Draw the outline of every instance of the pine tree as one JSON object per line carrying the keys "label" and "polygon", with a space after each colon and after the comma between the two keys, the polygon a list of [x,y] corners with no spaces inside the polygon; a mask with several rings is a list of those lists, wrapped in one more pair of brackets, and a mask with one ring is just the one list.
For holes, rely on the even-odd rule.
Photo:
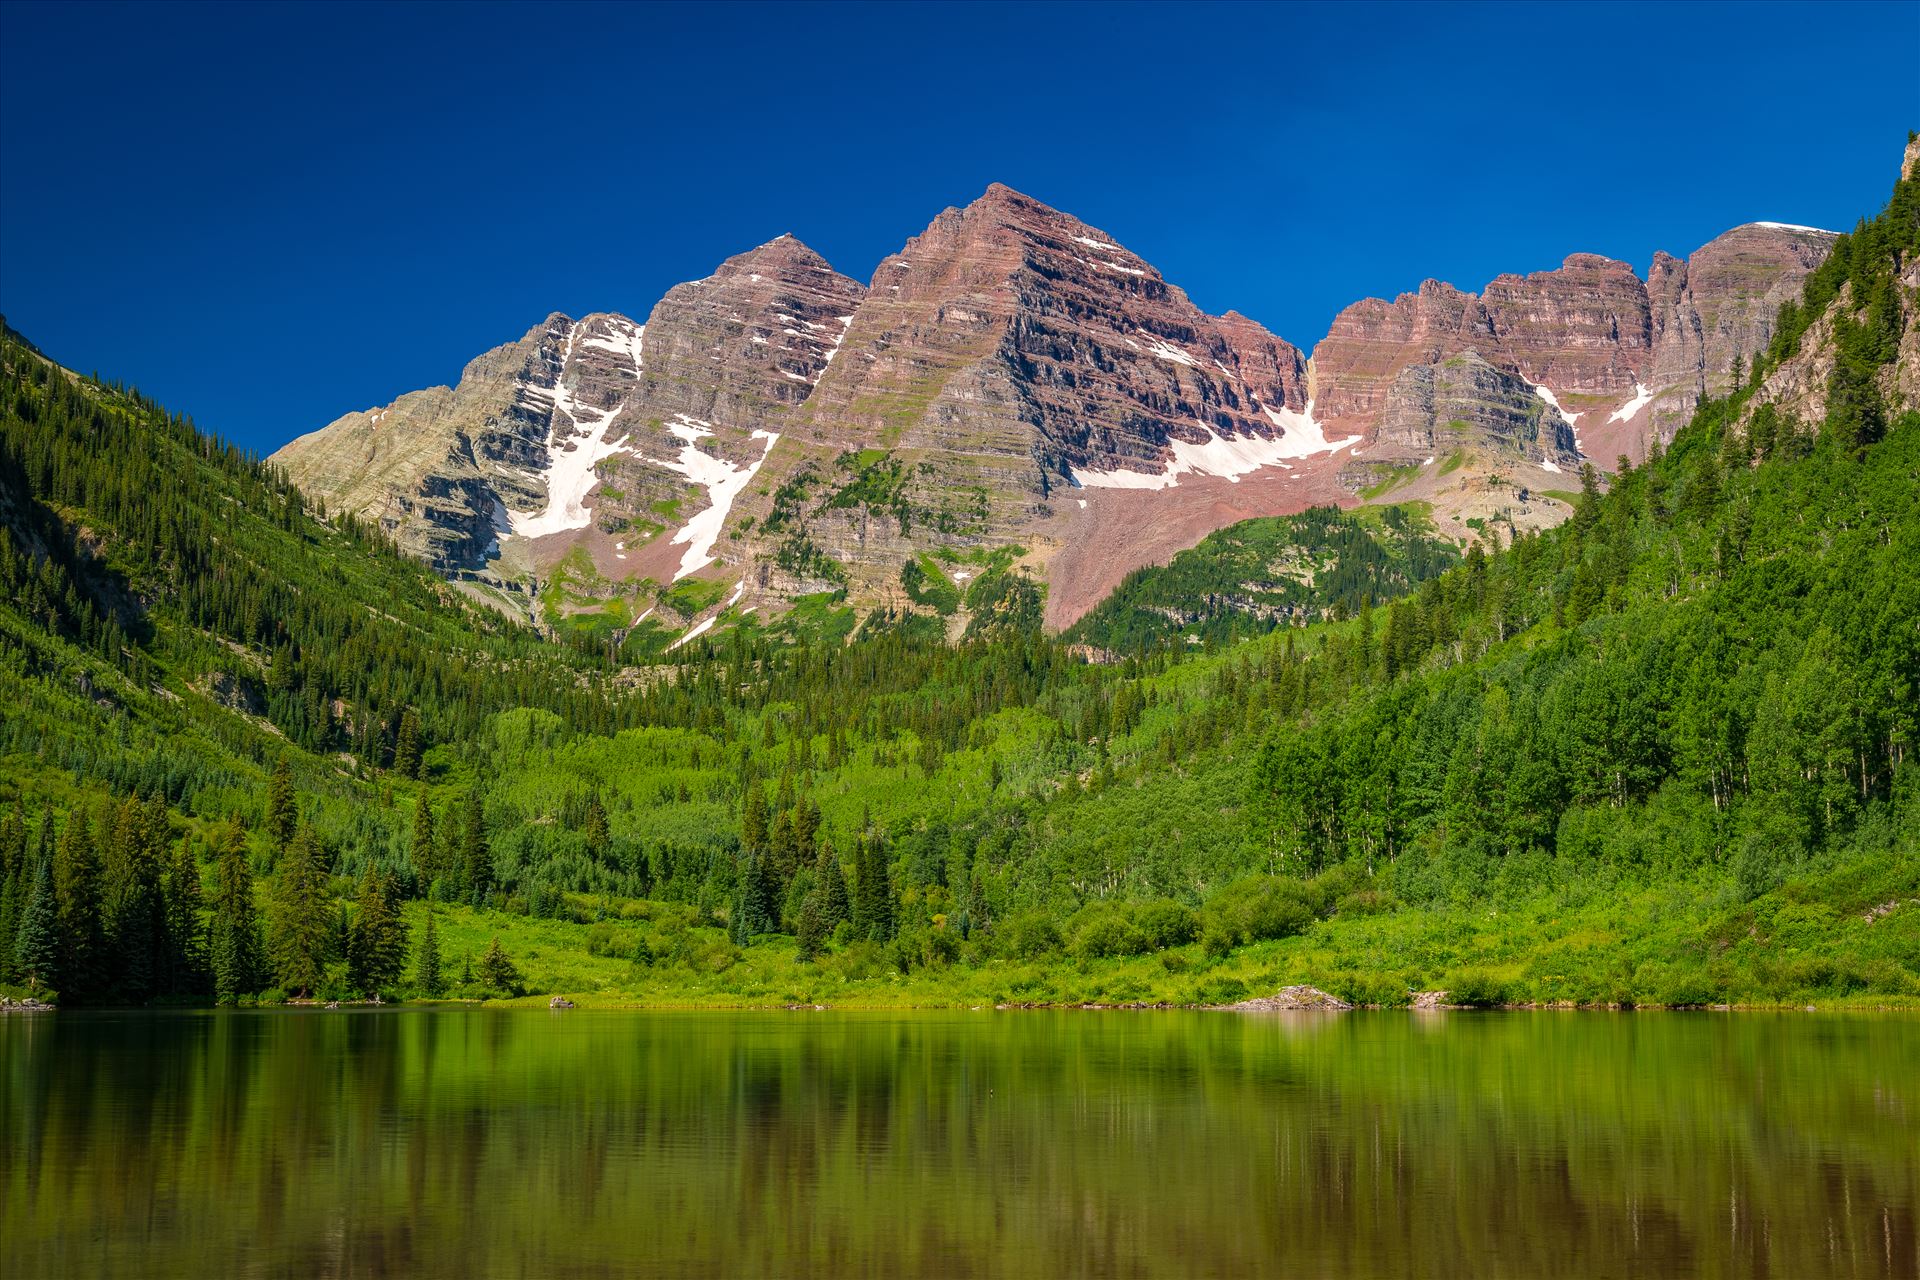
{"label": "pine tree", "polygon": [[388,882],[369,865],[363,874],[356,896],[356,910],[350,926],[346,950],[348,985],[363,994],[373,995],[395,984],[405,969],[406,940],[404,923],[395,908]]}
{"label": "pine tree", "polygon": [[216,998],[224,1003],[258,992],[266,980],[251,865],[247,853],[244,834],[231,820],[214,828],[210,835],[210,850],[216,862],[216,885],[212,908],[210,956]]}
{"label": "pine tree", "polygon": [[410,861],[421,885],[430,886],[441,874],[439,854],[435,839],[433,813],[428,795],[423,789],[415,803],[410,846]]}
{"label": "pine tree", "polygon": [[588,796],[584,821],[584,832],[589,854],[597,860],[604,859],[610,842],[610,831],[606,811],[597,792]]}
{"label": "pine tree", "polygon": [[310,826],[302,824],[289,845],[279,871],[273,899],[272,957],[278,983],[291,994],[312,994],[324,981],[334,916],[327,903],[327,876],[318,842]]}
{"label": "pine tree", "polygon": [[482,796],[476,785],[468,790],[462,834],[462,868],[467,892],[474,903],[482,902],[493,887],[493,869],[487,835]]}
{"label": "pine tree", "polygon": [[52,871],[49,863],[41,862],[36,872],[20,918],[14,950],[15,970],[33,991],[50,988],[57,982],[61,942]]}
{"label": "pine tree", "polygon": [[841,924],[850,921],[852,911],[846,881],[839,861],[828,842],[821,840],[815,864],[816,891],[819,895],[822,924],[825,933],[830,934]]}
{"label": "pine tree", "polygon": [[201,915],[203,895],[200,871],[187,838],[183,837],[177,844],[162,885],[162,912],[164,931],[164,955],[168,971],[160,979],[161,990],[166,994],[181,996],[199,996],[205,993],[208,977],[207,946]]}
{"label": "pine tree", "polygon": [[269,781],[265,820],[265,832],[276,857],[284,855],[295,836],[298,819],[298,809],[292,782],[290,765],[286,757],[282,756],[276,762]]}
{"label": "pine tree", "polygon": [[829,931],[826,925],[821,900],[821,889],[817,886],[805,896],[800,911],[796,929],[799,957],[804,960],[812,960],[822,952]]}
{"label": "pine tree", "polygon": [[758,852],[765,849],[768,839],[768,809],[764,790],[758,782],[749,784],[743,804],[741,835],[742,846],[750,852]]}
{"label": "pine tree", "polygon": [[883,845],[878,837],[861,836],[856,844],[856,882],[854,887],[853,924],[859,936],[882,942],[892,939],[895,931],[893,894]]}
{"label": "pine tree", "polygon": [[735,907],[736,927],[734,931],[736,940],[743,943],[754,935],[776,931],[779,926],[774,878],[768,857],[763,854],[749,854],[742,869]]}
{"label": "pine tree", "polygon": [[62,946],[60,965],[62,994],[70,1001],[98,998],[105,990],[106,941],[104,925],[101,870],[85,817],[77,811],[69,814],[55,854],[53,871]]}
{"label": "pine tree", "polygon": [[423,910],[424,920],[416,950],[415,986],[422,993],[430,997],[438,997],[444,994],[446,986],[433,909],[429,903]]}
{"label": "pine tree", "polygon": [[154,841],[165,833],[154,829],[148,809],[136,799],[127,799],[114,812],[106,859],[108,946],[116,989],[125,1000],[142,1004],[155,994],[164,965],[157,962],[164,945],[164,904],[161,888],[160,856]]}
{"label": "pine tree", "polygon": [[393,760],[393,771],[404,778],[417,779],[420,775],[422,760],[421,729],[417,713],[410,707],[402,712],[396,732],[396,741]]}
{"label": "pine tree", "polygon": [[516,994],[521,980],[517,969],[502,948],[496,934],[492,939],[480,962],[478,975],[482,985],[492,990],[509,994]]}

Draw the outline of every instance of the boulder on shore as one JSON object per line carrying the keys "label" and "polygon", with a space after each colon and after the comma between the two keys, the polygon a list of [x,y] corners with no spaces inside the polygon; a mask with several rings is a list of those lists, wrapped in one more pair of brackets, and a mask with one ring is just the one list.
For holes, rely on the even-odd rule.
{"label": "boulder on shore", "polygon": [[575,1003],[563,996],[556,995],[551,998],[549,1005],[550,1009],[571,1009],[576,1007]]}
{"label": "boulder on shore", "polygon": [[1352,1005],[1329,993],[1309,985],[1294,985],[1282,989],[1272,996],[1256,998],[1217,1007],[1229,1011],[1346,1011],[1352,1009]]}

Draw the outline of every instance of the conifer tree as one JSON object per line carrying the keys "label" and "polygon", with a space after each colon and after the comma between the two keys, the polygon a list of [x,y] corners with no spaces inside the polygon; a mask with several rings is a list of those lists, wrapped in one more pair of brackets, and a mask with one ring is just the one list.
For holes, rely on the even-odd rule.
{"label": "conifer tree", "polygon": [[33,991],[51,988],[58,980],[58,966],[61,948],[57,908],[51,866],[42,861],[36,872],[20,918],[14,950],[15,970]]}
{"label": "conifer tree", "polygon": [[207,945],[201,915],[203,894],[200,871],[187,837],[177,843],[162,885],[162,909],[166,971],[159,981],[162,993],[181,996],[203,996],[207,983]]}
{"label": "conifer tree", "polygon": [[140,1004],[153,997],[163,964],[155,963],[165,943],[164,916],[159,853],[153,842],[164,833],[154,829],[148,809],[137,799],[127,799],[114,812],[106,859],[108,942],[116,988],[124,999]]}
{"label": "conifer tree", "polygon": [[422,993],[431,997],[444,995],[446,987],[434,913],[430,903],[423,910],[424,921],[416,948],[415,986]]}
{"label": "conifer tree", "polygon": [[736,899],[735,914],[737,921],[736,940],[743,943],[754,935],[776,931],[779,926],[776,893],[772,868],[765,854],[749,854],[742,869]]}
{"label": "conifer tree", "polygon": [[105,968],[107,961],[103,911],[101,870],[85,817],[77,811],[69,815],[56,850],[53,871],[62,946],[60,964],[62,993],[70,1000],[86,1000],[101,995],[106,985]]}
{"label": "conifer tree", "polygon": [[759,852],[767,846],[769,828],[768,810],[764,790],[758,782],[749,783],[743,805],[741,836],[742,846],[750,852]]}
{"label": "conifer tree", "polygon": [[421,886],[430,886],[441,874],[439,854],[435,839],[433,814],[429,798],[424,789],[415,802],[410,845],[410,860]]}
{"label": "conifer tree", "polygon": [[804,960],[812,960],[822,952],[829,931],[826,926],[822,906],[820,889],[818,885],[804,897],[796,927],[799,957]]}
{"label": "conifer tree", "polygon": [[893,893],[883,845],[878,837],[861,836],[856,844],[856,882],[854,887],[853,922],[857,935],[877,941],[888,941],[895,935]]}
{"label": "conifer tree", "polygon": [[242,829],[230,820],[214,827],[209,836],[209,849],[216,867],[209,950],[216,999],[230,1003],[241,995],[255,993],[264,985],[265,975],[252,871]]}
{"label": "conifer tree", "polygon": [[310,825],[302,824],[288,847],[280,868],[273,898],[272,957],[277,980],[291,994],[312,994],[324,981],[333,917],[327,902],[327,877],[319,845]]}
{"label": "conifer tree", "polygon": [[397,729],[392,771],[410,780],[419,778],[422,762],[421,730],[418,716],[410,706],[402,712]]}
{"label": "conifer tree", "polygon": [[269,781],[265,820],[265,831],[276,858],[284,854],[295,836],[298,819],[298,810],[292,782],[290,765],[286,757],[282,756],[276,762]]}
{"label": "conifer tree", "polygon": [[462,869],[467,892],[474,903],[482,902],[493,887],[493,870],[486,828],[482,796],[477,785],[468,790],[462,833]]}
{"label": "conifer tree", "polygon": [[850,920],[852,912],[847,885],[839,860],[826,840],[821,840],[815,864],[816,891],[819,895],[821,920],[825,933],[830,934],[841,924]]}
{"label": "conifer tree", "polygon": [[389,882],[369,865],[363,874],[356,896],[356,910],[350,928],[347,945],[348,984],[364,994],[371,995],[394,985],[404,971],[406,950],[405,926],[393,902]]}
{"label": "conifer tree", "polygon": [[483,986],[496,991],[510,994],[517,993],[520,982],[520,976],[515,966],[502,947],[496,934],[491,940],[488,949],[483,955],[478,970],[479,979]]}
{"label": "conifer tree", "polygon": [[30,890],[28,875],[28,834],[23,802],[17,797],[14,806],[0,821],[0,981],[12,981],[14,977],[14,947],[20,911]]}
{"label": "conifer tree", "polygon": [[605,858],[610,840],[610,831],[606,811],[597,792],[588,796],[584,824],[584,833],[590,855],[597,860]]}

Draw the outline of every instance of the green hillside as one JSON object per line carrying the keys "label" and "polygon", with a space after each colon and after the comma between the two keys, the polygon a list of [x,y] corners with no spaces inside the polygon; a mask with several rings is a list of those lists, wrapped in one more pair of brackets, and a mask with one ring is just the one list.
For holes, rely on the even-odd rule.
{"label": "green hillside", "polygon": [[1427,533],[1421,512],[1400,507],[1371,508],[1351,514],[1320,506],[1297,515],[1247,520],[1210,534],[1199,545],[1175,555],[1168,565],[1144,568],[1129,574],[1110,596],[1070,629],[1069,637],[1117,653],[1139,654],[1178,644],[1215,647],[1328,615],[1350,616],[1366,602],[1402,595],[1458,560],[1454,546]]}

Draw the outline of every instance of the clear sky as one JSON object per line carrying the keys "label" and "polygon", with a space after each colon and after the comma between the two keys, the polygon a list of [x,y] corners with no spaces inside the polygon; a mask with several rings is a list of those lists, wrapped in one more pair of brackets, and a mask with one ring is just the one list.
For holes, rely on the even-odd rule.
{"label": "clear sky", "polygon": [[652,5],[34,5],[0,4],[0,312],[59,361],[129,381],[208,427],[265,451],[338,415],[456,377],[468,358],[521,334],[550,311],[618,310],[642,319],[667,287],[788,230],[859,279],[940,211],[999,180],[1086,219],[1146,258],[1210,312],[1238,309],[1308,349],[1349,301],[1408,290],[1432,276],[1475,290],[1498,272],[1546,269],[1576,250],[1605,253],[1644,269],[1656,248],[1683,255],[1733,224],[1764,219],[1845,229],[1885,201],[1908,128],[1920,127],[1920,4],[1370,5]]}

